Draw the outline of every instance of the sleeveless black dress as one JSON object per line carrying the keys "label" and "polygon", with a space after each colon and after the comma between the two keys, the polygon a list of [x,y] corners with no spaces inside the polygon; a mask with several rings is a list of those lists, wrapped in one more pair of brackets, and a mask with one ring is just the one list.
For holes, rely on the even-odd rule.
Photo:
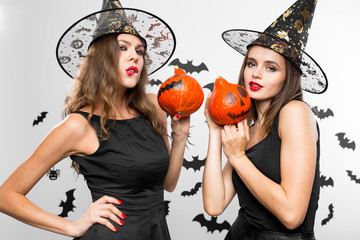
{"label": "sleeveless black dress", "polygon": [[[225,239],[242,239],[239,237],[247,233],[244,232],[245,225],[255,227],[259,230],[263,230],[284,233],[300,233],[305,234],[313,232],[314,223],[316,210],[317,210],[320,191],[319,174],[320,142],[318,139],[317,146],[317,154],[315,176],[308,209],[303,223],[297,228],[293,230],[288,229],[269,211],[255,198],[237,174],[235,170],[233,170],[232,179],[238,197],[240,208],[238,215],[238,217],[230,229]],[[275,182],[280,184],[281,180],[280,163],[281,140],[278,134],[279,118],[280,111],[274,119],[271,130],[264,139],[246,151],[246,155],[257,168],[266,176]],[[319,129],[317,125],[318,134],[319,133]]]}
{"label": "sleeveless black dress", "polygon": [[[110,138],[104,141],[99,137],[99,146],[96,152],[90,155],[84,156],[71,156],[71,159],[80,165],[80,173],[83,174],[91,193],[93,202],[105,195],[112,196],[124,202],[119,205],[113,205],[120,209],[126,216],[123,227],[108,219],[118,229],[117,233],[112,231],[103,225],[99,224],[94,224],[83,237],[74,239],[89,240],[148,240],[152,239],[161,240],[169,240],[170,238],[165,216],[164,207],[164,179],[168,170],[169,162],[169,156],[167,147],[162,136],[155,132],[146,120],[144,116],[141,115],[131,119],[121,120],[115,120],[113,127],[109,130]],[[100,116],[93,115],[90,122],[100,137]],[[77,111],[80,114],[87,119],[88,113]]]}

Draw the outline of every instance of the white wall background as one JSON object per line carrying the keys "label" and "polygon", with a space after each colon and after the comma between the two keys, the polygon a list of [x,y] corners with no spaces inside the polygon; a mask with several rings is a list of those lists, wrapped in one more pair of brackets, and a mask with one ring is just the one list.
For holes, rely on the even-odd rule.
{"label": "white wall background", "polygon": [[[55,56],[56,43],[64,31],[73,23],[85,15],[100,10],[102,0],[63,0],[59,1],[47,0],[0,0],[0,107],[1,111],[0,124],[0,184],[30,155],[50,129],[61,120],[61,112],[67,87],[72,80],[58,67]],[[360,238],[359,217],[360,184],[351,180],[346,171],[350,170],[360,178],[360,161],[359,146],[354,150],[341,147],[335,133],[344,132],[349,139],[360,145],[360,131],[357,106],[360,86],[359,65],[360,47],[359,13],[360,3],[356,0],[319,0],[308,42],[307,51],[321,66],[327,74],[329,82],[328,92],[321,95],[312,95],[305,92],[305,99],[312,105],[325,110],[329,108],[334,112],[334,116],[318,120],[321,130],[321,173],[327,178],[331,177],[334,182],[333,186],[322,187],[315,227],[316,236],[319,240],[340,239],[356,240]],[[169,23],[177,36],[177,47],[172,59],[178,58],[184,63],[188,60],[193,60],[194,66],[204,62],[209,70],[191,74],[203,86],[213,81],[220,75],[235,84],[243,57],[225,44],[220,35],[223,31],[233,28],[243,28],[262,31],[290,6],[295,1],[285,0],[258,0],[248,1],[240,0],[208,1],[122,0],[122,6],[138,8],[154,13]],[[183,168],[177,189],[171,194],[166,193],[165,198],[170,201],[168,221],[172,239],[223,239],[227,230],[210,232],[192,219],[197,215],[203,213],[201,190],[193,196],[182,197],[181,193],[192,188],[202,179],[203,167],[199,171]],[[46,175],[27,196],[33,201],[54,214],[61,214],[60,201],[65,199],[65,192],[75,188],[74,212],[69,212],[69,218],[76,220],[84,213],[90,203],[90,196],[82,177],[77,178],[70,166],[70,160],[66,159],[54,167],[61,171],[57,180],[52,181]],[[0,239],[71,239],[67,237],[33,228],[0,213]],[[206,157],[208,132],[202,108],[192,116],[191,123],[192,127],[185,158],[191,161],[193,156]],[[229,208],[217,220],[218,224],[225,220],[232,223],[237,214],[238,204],[235,198]],[[173,66],[166,66],[150,78],[164,81],[173,74]],[[32,126],[33,121],[42,111],[48,111],[47,116],[42,123]],[[328,207],[332,203],[334,207],[333,218],[325,225],[320,224],[329,214]],[[149,89],[156,93],[158,85]],[[210,93],[209,89],[204,89],[205,96]]]}

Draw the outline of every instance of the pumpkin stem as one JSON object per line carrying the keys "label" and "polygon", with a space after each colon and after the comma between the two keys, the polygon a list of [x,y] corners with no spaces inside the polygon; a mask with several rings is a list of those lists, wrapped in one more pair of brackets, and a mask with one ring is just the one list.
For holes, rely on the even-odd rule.
{"label": "pumpkin stem", "polygon": [[186,74],[186,72],[182,69],[177,66],[176,67],[175,65],[174,70],[175,68],[174,75]]}

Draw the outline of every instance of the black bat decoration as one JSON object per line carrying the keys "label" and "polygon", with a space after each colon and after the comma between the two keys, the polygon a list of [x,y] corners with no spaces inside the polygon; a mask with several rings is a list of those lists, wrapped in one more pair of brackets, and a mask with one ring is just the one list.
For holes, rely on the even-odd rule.
{"label": "black bat decoration", "polygon": [[156,79],[151,79],[150,82],[151,87],[152,86],[156,85],[160,85],[163,83],[158,79],[154,80]]}
{"label": "black bat decoration", "polygon": [[210,83],[206,85],[202,88],[207,88],[208,89],[212,92],[214,87],[214,83]]}
{"label": "black bat decoration", "polygon": [[183,166],[187,169],[191,168],[196,172],[198,169],[199,171],[201,167],[205,165],[206,158],[202,160],[199,160],[199,156],[192,156],[193,160],[194,161],[187,161],[184,157],[183,162]]}
{"label": "black bat decoration", "polygon": [[353,172],[349,170],[346,170],[348,174],[348,176],[349,176],[351,180],[355,181],[356,184],[360,184],[360,178],[357,178],[357,176],[353,174]]}
{"label": "black bat decoration", "polygon": [[45,119],[48,112],[40,112],[42,113],[38,116],[37,117],[33,122],[33,126],[37,125]]}
{"label": "black bat decoration", "polygon": [[204,71],[208,71],[208,70],[207,66],[203,63],[197,66],[194,66],[192,62],[193,62],[193,60],[189,61],[188,59],[186,64],[181,63],[179,59],[177,58],[175,59],[169,63],[169,67],[171,65],[177,66],[182,69],[186,72],[191,74],[191,73],[195,72],[199,73],[204,70]]}
{"label": "black bat decoration", "polygon": [[328,217],[327,217],[321,221],[321,224],[322,226],[328,223],[333,217],[333,212],[334,214],[333,208],[334,210],[333,204],[330,204],[328,208],[329,210],[329,212]]}
{"label": "black bat decoration", "polygon": [[351,149],[354,151],[355,151],[356,146],[354,141],[350,142],[350,141],[346,136],[345,138],[345,133],[341,133],[343,132],[335,134],[338,138],[339,142],[339,144],[342,148],[346,148]]}
{"label": "black bat decoration", "polygon": [[326,177],[326,176],[321,175],[320,178],[320,187],[326,186],[330,186],[334,187],[334,182],[332,178],[330,176],[327,180]]}
{"label": "black bat decoration", "polygon": [[325,119],[323,118],[334,116],[334,114],[332,110],[328,108],[325,112],[323,109],[318,109],[318,107],[316,106],[312,108],[311,107],[312,112],[320,119]]}
{"label": "black bat decoration", "polygon": [[169,205],[170,201],[167,200],[166,199],[163,203],[165,214],[165,216],[168,216],[169,214]]}
{"label": "black bat decoration", "polygon": [[183,191],[181,194],[181,196],[192,196],[196,194],[200,188],[202,184],[203,183],[199,182],[189,191]]}
{"label": "black bat decoration", "polygon": [[74,199],[75,201],[74,194],[75,189],[73,189],[66,192],[66,196],[67,198],[65,202],[61,200],[59,207],[61,207],[63,208],[62,212],[57,216],[64,217],[68,217],[68,214],[71,210],[72,212],[74,208],[76,208],[73,204]]}
{"label": "black bat decoration", "polygon": [[212,233],[216,230],[218,230],[220,232],[223,230],[228,230],[230,229],[230,225],[226,220],[222,223],[217,223],[217,217],[214,217],[212,216],[210,221],[206,219],[205,220],[204,214],[199,214],[192,220],[195,221],[196,221],[200,223],[201,227],[205,226],[207,228],[207,232],[211,232]]}

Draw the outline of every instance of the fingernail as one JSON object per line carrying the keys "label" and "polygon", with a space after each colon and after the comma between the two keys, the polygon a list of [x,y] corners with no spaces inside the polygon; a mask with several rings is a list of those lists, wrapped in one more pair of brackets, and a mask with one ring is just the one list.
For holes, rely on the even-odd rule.
{"label": "fingernail", "polygon": [[124,223],[121,219],[120,221],[120,225],[124,225]]}
{"label": "fingernail", "polygon": [[182,117],[178,114],[176,114],[176,118],[180,119],[178,118]]}
{"label": "fingernail", "polygon": [[117,232],[119,230],[115,227],[114,226],[114,231]]}
{"label": "fingernail", "polygon": [[124,220],[126,217],[126,215],[122,213],[121,212],[121,216]]}
{"label": "fingernail", "polygon": [[122,204],[123,202],[121,200],[117,200],[118,202],[118,204]]}

